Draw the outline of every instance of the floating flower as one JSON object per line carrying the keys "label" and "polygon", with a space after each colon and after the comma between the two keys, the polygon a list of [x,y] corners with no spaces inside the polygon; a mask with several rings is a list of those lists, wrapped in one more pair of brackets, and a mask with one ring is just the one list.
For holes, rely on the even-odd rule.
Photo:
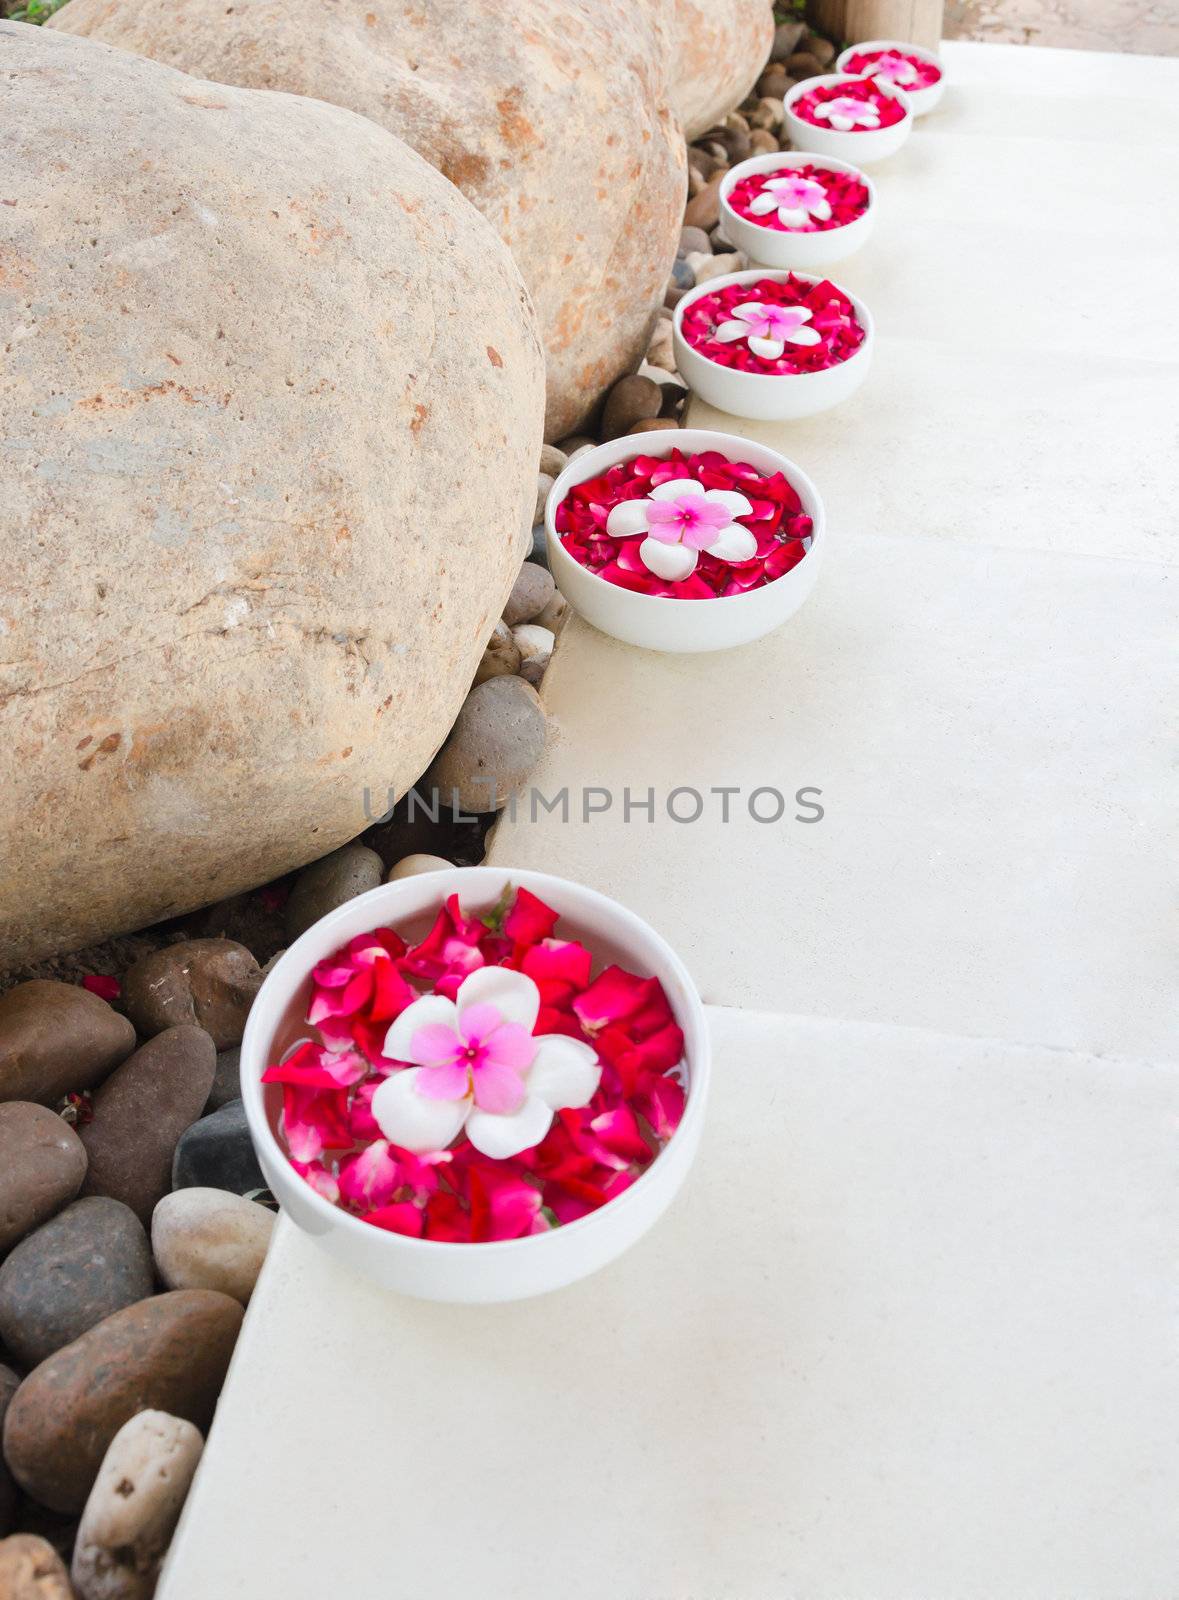
{"label": "floating flower", "polygon": [[768,360],[777,360],[783,355],[786,345],[813,346],[821,342],[820,334],[813,328],[806,326],[812,318],[812,311],[804,306],[787,306],[752,301],[733,306],[733,316],[718,327],[714,336],[720,341],[726,343],[743,338],[754,353]]}
{"label": "floating flower", "polygon": [[[870,195],[866,183],[854,173],[823,166],[816,161],[749,175],[737,181],[727,195],[728,206],[740,217],[766,229],[796,233],[822,232],[849,225],[869,209]],[[786,179],[811,183],[822,190],[827,214],[821,217],[817,211],[783,209],[774,203],[775,195],[765,193],[770,183]]]}
{"label": "floating flower", "polygon": [[475,1149],[490,1157],[508,1158],[541,1142],[548,1130],[555,1109],[585,1106],[596,1092],[601,1073],[593,1048],[564,1034],[533,1035],[542,1000],[536,983],[524,974],[500,967],[484,967],[464,979],[453,1002],[439,993],[419,999],[398,1016],[385,1039],[384,1056],[415,1064],[388,1077],[372,1096],[372,1116],[390,1143],[418,1153],[443,1149],[463,1130]]}
{"label": "floating flower", "polygon": [[813,109],[814,119],[828,122],[832,128],[841,131],[850,131],[860,129],[876,129],[880,127],[880,112],[874,104],[848,96],[841,96],[833,100],[817,103]]}
{"label": "floating flower", "polygon": [[885,52],[870,62],[870,71],[873,76],[880,77],[903,87],[911,86],[919,82],[919,75],[915,66],[909,59],[895,52]]}
{"label": "floating flower", "polygon": [[[796,491],[782,473],[763,473],[746,462],[731,460],[714,449],[688,455],[675,449],[666,458],[641,455],[608,468],[604,473],[572,486],[555,513],[556,530],[570,556],[608,582],[640,593],[684,599],[709,599],[742,593],[779,578],[805,557],[813,529]],[[705,549],[697,551],[697,563],[684,579],[660,578],[640,556],[644,541],[633,536],[650,530],[644,507],[670,483],[672,495],[715,490],[731,491],[748,503],[748,511],[733,511],[736,501],[729,502],[728,518],[740,515],[740,528],[754,535],[754,555],[736,564]],[[535,945],[524,962],[513,961],[541,982],[547,1028],[568,1031],[571,1023],[550,1015],[550,1007],[562,1008],[560,988],[544,984],[545,978],[572,977],[547,970],[546,959]],[[735,351],[750,363],[761,360],[743,346],[714,343],[722,361],[731,362]],[[613,526],[618,530],[632,517],[633,535],[610,530],[610,519],[619,507],[635,503],[639,511],[620,513]],[[797,358],[832,364],[819,347],[812,351],[791,347]]]}
{"label": "floating flower", "polygon": [[[283,1096],[279,1128],[293,1168],[317,1194],[375,1228],[429,1240],[467,1243],[520,1238],[569,1223],[602,1206],[636,1180],[675,1131],[685,1103],[679,1076],[685,1043],[659,980],[608,965],[595,976],[592,950],[557,931],[557,914],[539,898],[519,888],[481,916],[466,917],[456,896],[446,901],[426,937],[412,946],[387,927],[356,938],[313,968],[309,1008],[321,1020],[292,1033],[262,1080]],[[744,484],[754,527],[790,519],[794,493],[779,474],[768,479],[711,451],[691,460],[644,458],[641,500],[662,482],[693,483],[704,491]],[[618,548],[604,530],[608,509],[600,509],[601,543]],[[700,563],[721,564],[702,551]]]}
{"label": "floating flower", "polygon": [[848,296],[827,279],[816,283],[791,273],[782,277],[761,279],[752,283],[730,284],[692,300],[681,315],[681,333],[690,347],[717,364],[765,374],[782,375],[823,370],[851,357],[864,341],[865,331]]}
{"label": "floating flower", "polygon": [[825,126],[841,132],[875,131],[892,126],[904,120],[906,111],[887,83],[870,77],[848,77],[842,81],[808,90],[790,102],[790,111],[796,116],[818,127]]}
{"label": "floating flower", "polygon": [[[809,161],[796,166],[782,167],[771,173],[753,173],[735,183],[727,197],[728,206],[739,216],[769,230],[802,233],[822,232],[845,226],[856,220],[868,210],[870,202],[869,188],[858,175]],[[822,202],[815,209],[791,208],[780,203],[793,197],[771,186],[785,181],[806,184],[822,192]]]}
{"label": "floating flower", "polygon": [[887,49],[880,51],[860,51],[848,56],[845,70],[858,74],[884,79],[907,90],[928,88],[941,79],[942,73],[938,66],[920,57],[895,49]]}
{"label": "floating flower", "polygon": [[825,186],[813,178],[792,174],[766,179],[761,186],[761,192],[750,202],[749,211],[754,217],[763,217],[775,212],[778,221],[784,229],[799,229],[811,220],[826,221],[831,220],[832,210]]}
{"label": "floating flower", "polygon": [[[739,491],[703,488],[690,479],[673,479],[652,488],[649,498],[626,500],[610,510],[605,531],[616,540],[646,534],[637,554],[648,570],[669,581],[683,580],[696,570],[700,550],[729,563],[748,561],[757,554],[757,538],[735,519],[752,514],[752,503]],[[750,331],[744,323],[740,324],[743,333]]]}

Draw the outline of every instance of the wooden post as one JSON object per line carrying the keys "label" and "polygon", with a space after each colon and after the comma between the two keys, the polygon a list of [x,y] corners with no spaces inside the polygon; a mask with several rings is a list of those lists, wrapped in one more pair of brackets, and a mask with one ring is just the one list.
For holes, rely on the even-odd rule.
{"label": "wooden post", "polygon": [[942,37],[943,0],[809,0],[807,11],[816,30],[842,44],[850,44],[872,39],[890,39],[936,48]]}

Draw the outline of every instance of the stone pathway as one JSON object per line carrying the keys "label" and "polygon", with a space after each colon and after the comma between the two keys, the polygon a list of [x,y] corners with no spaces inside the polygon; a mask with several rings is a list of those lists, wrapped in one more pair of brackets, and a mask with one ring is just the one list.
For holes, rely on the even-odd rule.
{"label": "stone pathway", "polygon": [[[738,653],[693,659],[642,655],[571,623],[544,684],[557,732],[534,781],[541,791],[610,789],[616,806],[587,825],[549,817],[499,826],[491,860],[558,871],[622,897],[674,940],[713,1006],[717,1085],[701,1165],[671,1215],[615,1267],[546,1301],[480,1309],[434,1307],[388,1296],[347,1275],[284,1221],[277,1230],[160,1590],[161,1600],[318,1600],[324,1592],[480,1594],[487,1600],[789,1599],[956,1600],[1157,1600],[1174,1583],[1175,1383],[1168,1254],[1179,1217],[1172,1159],[1179,1072],[1167,1064],[1170,979],[1164,925],[1162,704],[1173,698],[1172,517],[1160,488],[1179,347],[1149,309],[1165,300],[1179,150],[1179,62],[950,44],[947,101],[880,174],[882,221],[865,254],[835,273],[868,300],[882,331],[873,375],[851,403],[805,424],[749,424],[695,407],[690,422],[766,439],[800,462],[828,499],[827,570],[788,629]],[[649,788],[821,789],[821,823],[621,821],[622,786]],[[572,1469],[563,1453],[575,1421],[585,1455]]]}

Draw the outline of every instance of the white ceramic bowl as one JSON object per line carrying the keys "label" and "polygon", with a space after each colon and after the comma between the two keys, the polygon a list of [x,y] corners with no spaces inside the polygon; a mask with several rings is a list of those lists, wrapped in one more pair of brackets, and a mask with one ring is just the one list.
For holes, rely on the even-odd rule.
{"label": "white ceramic bowl", "polygon": [[[692,389],[710,404],[732,415],[759,420],[794,420],[821,412],[848,398],[861,385],[869,369],[874,341],[874,322],[865,304],[841,284],[835,284],[850,300],[866,335],[861,345],[848,360],[821,371],[792,374],[753,373],[720,365],[691,347],[682,332],[682,315],[697,299],[730,285],[787,277],[785,270],[755,269],[713,278],[684,295],[673,312],[673,347],[678,371]],[[816,283],[823,276],[799,271],[793,275]]]}
{"label": "white ceramic bowl", "polygon": [[[822,269],[852,254],[865,243],[875,225],[877,190],[868,176],[850,163],[830,157],[819,157],[807,151],[768,153],[739,162],[727,172],[718,191],[723,235],[752,260],[777,268],[809,270]],[[764,226],[741,215],[730,205],[728,197],[734,187],[748,177],[764,173],[787,171],[814,163],[858,178],[868,189],[868,207],[862,215],[843,226],[810,232],[790,232]]]}
{"label": "white ceramic bowl", "polygon": [[[522,1298],[554,1290],[598,1270],[638,1240],[662,1214],[679,1189],[698,1148],[709,1084],[710,1046],[701,1000],[687,969],[667,943],[633,912],[589,888],[535,871],[480,867],[426,873],[380,886],[346,903],[314,924],[280,958],[266,978],[250,1011],[241,1048],[242,1094],[255,1149],[270,1188],[292,1220],[328,1252],[381,1286],[430,1300],[481,1304]],[[281,1103],[280,1087],[261,1083],[276,1035],[291,1021],[306,1014],[312,967],[354,936],[385,925],[427,931],[443,899],[456,892],[467,912],[492,907],[508,883],[530,889],[560,914],[569,935],[584,939],[599,959],[659,977],[685,1038],[687,1097],[682,1122],[665,1147],[634,1185],[597,1211],[549,1232],[516,1240],[466,1244],[409,1238],[366,1224],[314,1192],[291,1167],[276,1132]]]}
{"label": "white ceramic bowl", "polygon": [[922,116],[933,110],[941,100],[945,87],[945,68],[937,52],[926,47],[894,40],[873,40],[849,46],[837,57],[836,68],[841,74],[853,71],[847,64],[851,58],[867,51],[893,50],[913,56],[938,68],[942,75],[940,79],[926,88],[903,88],[904,92],[910,102],[914,116]]}
{"label": "white ceramic bowl", "polygon": [[[549,565],[559,589],[577,612],[601,631],[630,644],[661,651],[686,653],[718,650],[751,642],[783,624],[802,604],[814,586],[826,540],[824,507],[815,486],[797,465],[767,446],[713,430],[679,429],[628,435],[603,444],[571,461],[556,480],[546,500],[545,521]],[[674,448],[690,454],[712,449],[767,472],[783,472],[797,491],[804,511],[813,521],[812,544],[805,557],[781,578],[740,595],[696,600],[643,595],[612,584],[579,563],[565,550],[555,527],[555,512],[572,487],[640,454],[666,458]]]}
{"label": "white ceramic bowl", "polygon": [[894,97],[905,112],[902,120],[888,127],[872,130],[843,131],[819,126],[796,115],[792,109],[793,103],[818,87],[862,81],[858,75],[838,72],[803,79],[789,91],[785,99],[785,126],[791,142],[796,148],[824,156],[832,156],[862,166],[884,160],[902,147],[912,129],[914,118],[911,104],[905,92],[890,85],[882,86],[882,91]]}

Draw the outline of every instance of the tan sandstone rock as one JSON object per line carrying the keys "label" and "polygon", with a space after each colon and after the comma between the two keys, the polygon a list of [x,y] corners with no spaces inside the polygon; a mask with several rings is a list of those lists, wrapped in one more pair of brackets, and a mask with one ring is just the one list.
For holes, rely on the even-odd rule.
{"label": "tan sandstone rock", "polygon": [[364,786],[401,793],[419,776],[451,725],[516,574],[531,515],[543,400],[540,343],[519,274],[488,223],[426,163],[372,121],[324,103],[207,84],[104,45],[16,23],[0,23],[0,126],[4,127],[0,318],[6,350],[0,365],[0,494],[9,603],[0,598],[0,847],[7,863],[0,912],[0,967],[210,903],[317,858],[364,829]]}
{"label": "tan sandstone rock", "polygon": [[157,1410],[143,1410],[123,1425],[110,1443],[82,1515],[72,1559],[71,1575],[79,1600],[152,1600],[160,1564],[169,1544],[203,1448],[201,1433],[190,1422]]}
{"label": "tan sandstone rock", "polygon": [[422,154],[476,204],[511,248],[541,316],[548,368],[547,437],[559,438],[580,422],[613,379],[637,365],[674,253],[686,183],[683,147],[667,95],[673,0],[597,0],[577,7],[562,0],[515,0],[509,11],[483,0],[301,0],[257,0],[238,6],[208,0],[74,0],[53,20],[62,30],[94,36],[211,79],[314,96],[372,117]]}
{"label": "tan sandstone rock", "polygon": [[748,95],[765,63],[775,35],[771,0],[672,0],[675,10],[675,43],[672,92],[674,105],[690,140],[704,132]]}

